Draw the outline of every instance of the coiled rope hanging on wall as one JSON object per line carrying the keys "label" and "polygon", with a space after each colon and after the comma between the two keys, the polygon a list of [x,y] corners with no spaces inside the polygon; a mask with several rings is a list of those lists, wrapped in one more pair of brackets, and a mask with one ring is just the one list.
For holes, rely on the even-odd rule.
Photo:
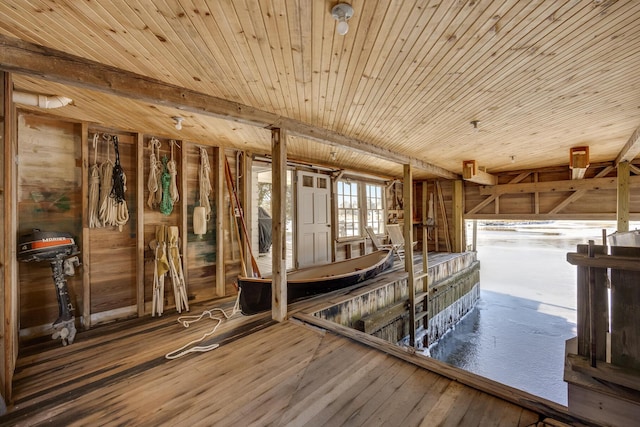
{"label": "coiled rope hanging on wall", "polygon": [[160,182],[162,171],[162,164],[160,160],[160,151],[161,143],[157,138],[152,137],[149,143],[149,148],[151,152],[150,157],[150,167],[147,185],[149,192],[149,196],[146,204],[152,209],[156,208],[160,204],[162,197],[162,190]]}
{"label": "coiled rope hanging on wall", "polygon": [[160,204],[160,210],[162,214],[166,215],[170,215],[173,209],[173,204],[171,199],[170,192],[169,188],[171,183],[171,176],[168,171],[167,164],[169,160],[165,154],[162,159],[163,171],[161,175],[162,197]]}
{"label": "coiled rope hanging on wall", "polygon": [[210,205],[209,196],[212,190],[211,181],[210,179],[211,167],[209,162],[207,150],[201,147],[200,152],[199,184],[199,206],[204,207],[205,209],[206,219],[207,223],[211,218],[211,214],[212,210]]}
{"label": "coiled rope hanging on wall", "polygon": [[122,231],[122,226],[128,222],[129,216],[125,193],[126,191],[126,176],[120,162],[119,143],[117,136],[113,136],[112,139],[114,145],[115,157],[115,162],[113,170],[113,181],[111,197],[115,200],[114,213],[115,211],[115,218],[112,225],[118,226],[120,231]]}
{"label": "coiled rope hanging on wall", "polygon": [[[111,162],[109,144],[107,144],[107,158],[100,166],[100,186],[101,184],[100,192],[99,215],[99,219],[104,226],[110,226],[111,224],[110,220],[111,200],[110,196],[112,189],[113,179],[112,181],[113,169],[113,163]],[[110,136],[106,134],[103,134],[103,138],[108,142],[110,141]]]}
{"label": "coiled rope hanging on wall", "polygon": [[174,158],[174,146],[180,147],[175,140],[170,141],[171,150],[170,148],[171,157],[167,164],[167,168],[171,178],[169,192],[173,206],[179,201],[179,194],[177,184],[177,166],[176,162]]}
{"label": "coiled rope hanging on wall", "polygon": [[97,163],[97,157],[99,134],[95,133],[93,139],[92,143],[94,150],[94,161],[90,168],[89,175],[89,197],[88,206],[89,228],[97,228],[102,227],[102,223],[99,218],[100,187],[100,169]]}

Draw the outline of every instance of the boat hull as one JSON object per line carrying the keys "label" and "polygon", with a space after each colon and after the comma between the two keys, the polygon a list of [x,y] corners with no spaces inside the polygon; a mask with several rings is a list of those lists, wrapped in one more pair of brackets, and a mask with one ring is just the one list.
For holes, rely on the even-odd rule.
{"label": "boat hull", "polygon": [[[390,268],[393,264],[393,254],[391,250],[380,250],[364,256],[339,262],[306,268],[292,272],[287,275],[287,303],[291,303],[302,299],[348,287],[370,279]],[[250,315],[270,310],[272,297],[272,281],[268,278],[260,278],[238,277],[238,284],[240,291],[240,307],[243,314]]]}

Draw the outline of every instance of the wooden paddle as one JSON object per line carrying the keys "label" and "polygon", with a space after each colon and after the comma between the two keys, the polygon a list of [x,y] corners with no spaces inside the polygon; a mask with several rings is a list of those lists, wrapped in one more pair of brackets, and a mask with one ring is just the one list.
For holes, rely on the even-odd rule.
{"label": "wooden paddle", "polygon": [[232,208],[237,209],[238,215],[242,228],[249,253],[254,277],[261,277],[258,265],[253,254],[250,242],[250,237],[248,233],[243,213],[235,187],[233,184],[230,166],[226,156],[224,156],[225,162],[225,173],[228,190],[232,198]]}

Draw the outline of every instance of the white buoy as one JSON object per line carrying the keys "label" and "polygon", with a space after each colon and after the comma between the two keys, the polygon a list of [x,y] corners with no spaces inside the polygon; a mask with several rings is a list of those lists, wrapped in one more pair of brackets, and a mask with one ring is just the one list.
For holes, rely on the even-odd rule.
{"label": "white buoy", "polygon": [[193,219],[193,227],[194,233],[200,238],[207,233],[207,219],[206,208],[203,206],[199,206],[194,208]]}

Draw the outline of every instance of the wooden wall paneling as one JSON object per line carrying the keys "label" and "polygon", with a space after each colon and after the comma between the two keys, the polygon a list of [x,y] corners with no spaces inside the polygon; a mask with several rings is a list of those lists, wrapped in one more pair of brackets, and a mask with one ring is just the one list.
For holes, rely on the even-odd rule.
{"label": "wooden wall paneling", "polygon": [[[585,357],[590,357],[592,352],[590,344],[590,316],[593,315],[595,320],[595,353],[597,360],[606,361],[606,343],[609,330],[609,302],[607,281],[608,277],[606,269],[598,268],[593,268],[595,284],[592,306],[589,299],[589,267],[577,266],[577,285],[576,294],[578,303],[576,321],[578,354]],[[594,245],[594,254],[606,254],[607,246]],[[577,253],[588,254],[589,246],[581,244],[577,246]],[[593,307],[593,313],[590,312]]]}
{"label": "wooden wall paneling", "polygon": [[103,134],[118,136],[120,160],[127,182],[125,195],[129,214],[129,220],[120,231],[115,227],[90,228],[91,268],[91,325],[124,318],[138,316],[138,246],[136,211],[138,198],[138,164],[137,151],[138,137],[133,134],[95,127],[90,129],[90,136],[97,132],[101,135],[98,151],[98,163],[100,164],[109,159],[113,162],[115,158],[113,143],[102,138]]}
{"label": "wooden wall paneling", "polygon": [[88,124],[84,121],[81,125],[80,136],[81,136],[82,170],[82,234],[81,238],[82,286],[83,293],[82,304],[82,309],[80,313],[76,313],[76,317],[81,313],[81,323],[84,329],[91,329],[91,308],[90,304],[91,298],[91,250],[90,241],[89,218],[88,212],[89,208],[88,197],[89,199],[89,170],[93,152],[93,148],[90,142]]}
{"label": "wooden wall paneling", "polygon": [[[637,308],[640,304],[640,292],[638,292],[638,283],[640,283],[640,271],[624,270],[611,268],[611,363],[620,367],[633,370],[637,373],[640,369],[640,334],[637,327],[640,323],[640,312]],[[611,255],[629,257],[637,263],[640,258],[640,248],[632,247],[619,247],[611,246]]]}
{"label": "wooden wall paneling", "polygon": [[[82,160],[80,132],[76,124],[24,113],[18,116],[18,134],[17,151],[19,162],[15,170],[16,182],[16,207],[19,213],[10,234],[18,236],[29,233],[35,228],[47,231],[69,232],[80,244],[82,233]],[[17,265],[17,280],[19,284],[20,302],[20,328],[25,339],[49,334],[49,330],[43,326],[52,323],[58,316],[57,294],[51,275],[50,263],[44,262],[30,262]],[[82,274],[75,275],[67,278],[71,302],[77,311],[83,306]]]}
{"label": "wooden wall paneling", "polygon": [[214,194],[212,206],[215,228],[215,284],[216,296],[221,297],[226,296],[225,282],[225,242],[224,233],[225,235],[224,221],[225,215],[224,178],[224,167],[222,157],[224,154],[224,149],[220,147],[215,147],[214,152],[215,158],[213,174],[214,178]]}
{"label": "wooden wall paneling", "polygon": [[145,251],[144,228],[144,209],[146,202],[144,189],[146,186],[144,170],[144,156],[145,158],[144,135],[138,132],[136,135],[136,190],[136,200],[135,207],[130,207],[130,211],[134,208],[135,216],[130,214],[130,221],[135,217],[136,231],[136,300],[138,316],[140,317],[146,314],[145,303]]}
{"label": "wooden wall paneling", "polygon": [[[215,280],[217,279],[215,254],[216,254],[215,204],[217,195],[214,187],[215,175],[215,162],[212,154],[214,150],[210,147],[200,146],[183,141],[183,150],[186,166],[184,200],[187,206],[185,238],[188,243],[187,253],[183,257],[185,268],[188,272],[188,293],[194,301],[199,301],[212,298],[217,295]],[[199,206],[199,182],[200,152],[201,148],[206,150],[211,167],[210,180],[212,191],[209,196],[209,202],[212,207],[212,219],[206,223],[207,228],[206,233],[201,237],[195,236],[193,228],[193,216],[195,207]]]}
{"label": "wooden wall paneling", "polygon": [[[157,205],[152,209],[147,203],[149,196],[149,191],[146,184],[148,178],[150,166],[150,159],[149,142],[153,136],[145,136],[144,172],[144,203],[142,209],[144,209],[144,245],[145,251],[144,290],[145,312],[152,312],[152,307],[154,260],[154,254],[149,246],[152,241],[156,239],[156,227],[161,225],[168,226],[177,226],[181,227],[181,210],[184,203],[184,194],[180,194],[181,199],[173,207],[172,212],[168,215],[163,214]],[[166,312],[175,308],[175,301],[172,288],[171,281],[168,276],[165,280],[164,295],[164,311]],[[170,139],[158,138],[161,144],[158,161],[161,161],[165,155],[167,159],[171,159],[171,150]],[[179,149],[174,149],[174,157],[178,171],[182,171],[182,163]]]}

